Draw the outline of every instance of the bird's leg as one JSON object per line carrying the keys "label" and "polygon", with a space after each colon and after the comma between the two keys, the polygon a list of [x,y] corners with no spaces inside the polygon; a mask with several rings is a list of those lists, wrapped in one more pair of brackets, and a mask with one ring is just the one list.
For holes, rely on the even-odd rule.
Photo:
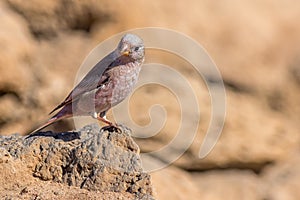
{"label": "bird's leg", "polygon": [[106,112],[104,111],[105,112],[98,113],[94,113],[93,117],[100,121],[101,121],[105,123],[109,125],[104,127],[101,129],[104,130],[105,132],[105,130],[118,132],[121,133],[122,131],[118,126],[118,125],[113,123],[106,119]]}
{"label": "bird's leg", "polygon": [[109,125],[109,126],[113,126],[113,123],[106,119],[106,112],[96,113],[95,111],[92,115],[93,118],[103,122]]}
{"label": "bird's leg", "polygon": [[107,119],[105,114],[107,113],[103,114],[103,111],[102,113],[98,113],[97,115],[97,119],[100,121],[101,121],[109,125],[110,126],[114,126],[114,124],[108,120]]}

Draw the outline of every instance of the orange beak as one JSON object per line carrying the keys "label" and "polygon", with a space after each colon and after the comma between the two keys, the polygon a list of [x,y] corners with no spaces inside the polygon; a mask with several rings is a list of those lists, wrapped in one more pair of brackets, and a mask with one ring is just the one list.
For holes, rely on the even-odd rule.
{"label": "orange beak", "polygon": [[124,51],[122,54],[122,55],[127,56],[129,56],[130,52],[131,51],[126,50],[128,51]]}

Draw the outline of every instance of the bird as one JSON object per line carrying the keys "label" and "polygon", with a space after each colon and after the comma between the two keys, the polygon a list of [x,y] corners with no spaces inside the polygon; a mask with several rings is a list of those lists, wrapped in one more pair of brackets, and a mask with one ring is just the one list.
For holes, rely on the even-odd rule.
{"label": "bird", "polygon": [[30,133],[29,136],[60,120],[76,116],[90,116],[109,125],[107,126],[119,130],[118,125],[108,120],[106,116],[107,111],[124,100],[132,91],[137,82],[140,70],[145,58],[145,49],[143,40],[138,35],[127,33],[122,37],[115,50],[107,55],[94,66],[74,88],[67,96],[64,101],[54,108],[49,114],[50,115],[55,112],[58,111],[55,115],[51,117],[48,121]]}

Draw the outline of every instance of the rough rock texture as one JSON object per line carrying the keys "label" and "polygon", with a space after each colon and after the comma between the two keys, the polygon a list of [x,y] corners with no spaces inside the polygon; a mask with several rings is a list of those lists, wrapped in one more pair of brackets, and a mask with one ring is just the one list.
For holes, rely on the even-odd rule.
{"label": "rough rock texture", "polygon": [[[0,167],[3,175],[0,179],[1,184],[0,195],[1,199],[7,197],[24,199],[41,198],[49,198],[49,190],[53,189],[53,194],[59,199],[63,198],[67,199],[64,194],[73,195],[90,192],[89,195],[83,196],[85,198],[98,196],[99,199],[108,199],[118,196],[128,199],[153,199],[152,194],[152,188],[149,174],[143,172],[139,156],[139,148],[129,135],[130,131],[124,129],[123,133],[105,131],[101,131],[97,125],[90,125],[77,132],[67,132],[63,133],[43,132],[38,133],[33,136],[26,139],[25,137],[16,135],[0,137]],[[10,171],[14,178],[8,177],[8,174],[3,174],[6,171]],[[57,186],[64,189],[57,192]],[[36,189],[42,186],[37,193]]]}

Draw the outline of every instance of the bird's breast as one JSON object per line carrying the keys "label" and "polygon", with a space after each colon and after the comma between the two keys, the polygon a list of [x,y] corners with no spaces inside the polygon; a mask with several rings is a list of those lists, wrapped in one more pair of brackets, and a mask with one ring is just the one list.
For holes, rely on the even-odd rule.
{"label": "bird's breast", "polygon": [[113,106],[119,103],[125,99],[132,91],[134,87],[137,82],[139,73],[141,69],[141,64],[136,62],[131,62],[133,63],[128,63],[125,65],[121,65],[117,67],[112,68],[108,73],[109,75],[109,79],[107,83],[101,88],[99,90],[98,94],[96,94],[96,98],[102,105],[104,101],[105,101],[111,105],[109,106]]}
{"label": "bird's breast", "polygon": [[141,65],[137,63],[128,63],[127,65],[123,65],[113,70],[112,75],[112,80],[114,87],[112,91],[112,105],[115,105],[126,98],[132,91],[134,87],[137,82],[139,73],[141,69]]}

